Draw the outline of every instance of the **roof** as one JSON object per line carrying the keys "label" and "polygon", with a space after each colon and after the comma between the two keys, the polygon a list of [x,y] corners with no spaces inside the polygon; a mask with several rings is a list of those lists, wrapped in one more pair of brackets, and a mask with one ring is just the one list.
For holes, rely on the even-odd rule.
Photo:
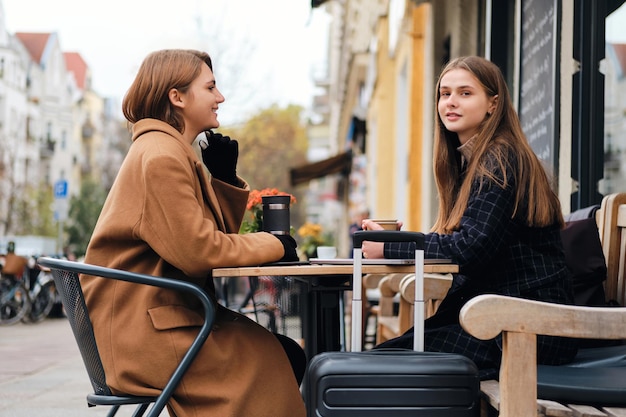
{"label": "roof", "polygon": [[32,58],[36,63],[41,64],[44,53],[49,39],[52,34],[50,33],[35,33],[17,32],[15,35],[23,44],[29,52]]}
{"label": "roof", "polygon": [[76,81],[77,87],[81,90],[85,90],[87,82],[87,72],[88,66],[82,57],[79,52],[67,52],[63,53],[67,70],[73,73]]}

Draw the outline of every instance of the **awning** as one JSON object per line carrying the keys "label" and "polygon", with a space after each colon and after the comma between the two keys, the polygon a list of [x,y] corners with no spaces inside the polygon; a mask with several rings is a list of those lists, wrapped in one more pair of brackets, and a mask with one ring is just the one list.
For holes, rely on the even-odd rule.
{"label": "awning", "polygon": [[311,0],[311,7],[314,8],[319,6],[326,2],[328,0]]}
{"label": "awning", "polygon": [[291,185],[294,186],[305,183],[313,179],[320,178],[328,175],[340,173],[347,176],[350,172],[352,164],[352,151],[348,151],[327,159],[299,167],[290,169],[290,173]]}

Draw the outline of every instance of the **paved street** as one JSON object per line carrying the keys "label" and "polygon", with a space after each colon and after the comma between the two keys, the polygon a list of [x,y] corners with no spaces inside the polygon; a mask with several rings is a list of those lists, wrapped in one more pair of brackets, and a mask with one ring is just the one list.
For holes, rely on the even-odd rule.
{"label": "paved street", "polygon": [[[67,319],[47,319],[37,324],[20,324],[0,327],[0,417],[92,417],[106,416],[109,407],[87,407],[85,397],[92,389]],[[132,416],[133,406],[123,407],[117,415],[121,417]],[[166,411],[161,416],[168,416]]]}
{"label": "paved street", "polygon": [[[92,389],[68,321],[64,318],[50,318],[34,325],[21,323],[11,326],[0,326],[0,417],[105,417],[110,408],[101,406],[88,408],[85,397]],[[297,316],[288,316],[285,324],[277,322],[278,331],[297,339],[301,338],[301,326]],[[133,406],[122,407],[116,417],[132,417]],[[262,313],[259,318],[264,326],[267,319]],[[164,411],[160,417],[168,417],[168,413]]]}
{"label": "paved street", "polygon": [[[85,397],[92,389],[68,321],[64,318],[50,318],[36,324],[25,324],[21,323],[11,326],[0,326],[0,417],[106,417],[109,407],[101,406],[88,408]],[[134,406],[125,406],[116,415],[116,417],[131,417]],[[285,324],[289,333],[299,329],[299,323],[291,323]],[[160,417],[168,417],[168,412],[164,411]]]}

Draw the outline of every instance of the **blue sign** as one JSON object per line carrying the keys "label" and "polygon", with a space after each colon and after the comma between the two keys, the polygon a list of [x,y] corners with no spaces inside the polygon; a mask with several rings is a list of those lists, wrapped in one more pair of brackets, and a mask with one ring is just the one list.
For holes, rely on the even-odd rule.
{"label": "blue sign", "polygon": [[56,182],[54,186],[54,194],[55,198],[66,198],[67,196],[68,186],[68,182],[62,179],[57,181]]}

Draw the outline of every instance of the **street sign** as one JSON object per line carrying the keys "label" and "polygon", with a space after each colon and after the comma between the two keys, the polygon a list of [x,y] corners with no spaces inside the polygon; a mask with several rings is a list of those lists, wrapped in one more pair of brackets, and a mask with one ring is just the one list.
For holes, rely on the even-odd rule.
{"label": "street sign", "polygon": [[54,199],[55,197],[54,206],[54,216],[56,221],[61,222],[67,220],[68,212],[69,208],[69,204],[67,200],[68,194],[68,183],[66,179],[61,179],[56,181],[54,185]]}
{"label": "street sign", "polygon": [[69,209],[69,204],[66,198],[57,198],[54,202],[54,219],[57,221],[63,221],[67,220],[68,213]]}
{"label": "street sign", "polygon": [[54,185],[54,195],[55,199],[62,199],[67,198],[68,184],[66,180],[62,179],[57,181],[56,181]]}

